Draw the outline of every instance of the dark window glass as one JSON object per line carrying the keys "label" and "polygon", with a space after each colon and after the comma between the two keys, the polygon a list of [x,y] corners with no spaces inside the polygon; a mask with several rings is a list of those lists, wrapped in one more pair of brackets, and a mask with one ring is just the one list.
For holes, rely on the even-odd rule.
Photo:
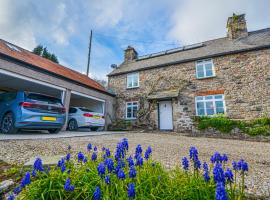
{"label": "dark window glass", "polygon": [[77,109],[75,108],[70,108],[69,111],[69,113],[73,114],[71,113],[76,113],[77,111]]}
{"label": "dark window glass", "polygon": [[80,108],[81,111],[86,112],[94,112],[94,111],[87,108]]}
{"label": "dark window glass", "polygon": [[32,101],[38,101],[45,102],[51,104],[58,104],[62,105],[61,100],[57,98],[44,95],[33,93],[31,93],[27,95],[27,98]]}

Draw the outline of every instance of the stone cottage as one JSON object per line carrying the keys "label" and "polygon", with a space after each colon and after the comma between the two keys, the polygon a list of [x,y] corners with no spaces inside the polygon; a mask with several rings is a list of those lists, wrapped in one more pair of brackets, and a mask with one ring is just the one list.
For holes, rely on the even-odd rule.
{"label": "stone cottage", "polygon": [[143,56],[139,56],[134,48],[129,46],[125,51],[123,63],[112,71],[109,75],[109,87],[116,95],[116,101],[115,116],[119,119],[133,120],[140,124],[144,124],[155,129],[181,131],[187,131],[192,129],[192,117],[197,116],[207,116],[222,113],[226,114],[229,118],[247,120],[270,115],[270,28],[248,32],[246,24],[245,15],[234,15],[228,18],[227,25],[227,36],[222,38],[215,39],[196,44],[191,45]]}

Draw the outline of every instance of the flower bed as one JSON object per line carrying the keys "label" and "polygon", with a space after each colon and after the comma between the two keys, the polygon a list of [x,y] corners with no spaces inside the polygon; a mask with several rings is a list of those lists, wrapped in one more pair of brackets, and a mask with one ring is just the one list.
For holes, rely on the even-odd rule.
{"label": "flower bed", "polygon": [[10,200],[15,198],[22,199],[90,199],[98,200],[103,199],[203,199],[207,200],[212,199],[222,200],[231,199],[244,199],[244,182],[245,176],[248,170],[248,164],[243,160],[232,163],[232,169],[228,168],[228,158],[226,154],[221,155],[217,151],[210,159],[210,164],[200,162],[198,151],[195,147],[191,147],[189,153],[189,157],[182,158],[181,168],[179,166],[172,170],[165,170],[161,164],[151,159],[152,150],[149,146],[144,153],[141,145],[138,145],[133,156],[130,156],[128,139],[124,139],[117,144],[115,154],[111,156],[111,151],[104,147],[99,151],[89,143],[87,147],[88,153],[84,154],[81,152],[77,153],[75,157],[72,157],[72,151],[69,145],[66,157],[59,160],[58,165],[51,168],[43,166],[40,158],[36,159],[31,172],[27,172],[21,181],[19,186],[15,188],[8,198]]}

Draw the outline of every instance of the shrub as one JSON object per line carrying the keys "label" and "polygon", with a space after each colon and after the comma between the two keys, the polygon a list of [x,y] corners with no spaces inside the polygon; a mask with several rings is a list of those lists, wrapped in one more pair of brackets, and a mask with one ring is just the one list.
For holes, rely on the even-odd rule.
{"label": "shrub", "polygon": [[[41,159],[37,158],[34,164],[31,174],[27,172],[21,183],[10,196],[12,200],[14,196],[19,199],[95,199],[93,200],[105,199],[203,199],[207,200],[212,199],[224,200],[229,199],[238,199],[240,200],[244,198],[244,179],[248,169],[248,165],[243,159],[238,162],[233,162],[233,169],[228,169],[228,156],[217,152],[211,157],[209,166],[205,161],[203,165],[199,159],[198,151],[195,147],[191,147],[189,153],[189,160],[186,156],[182,160],[182,170],[179,166],[172,170],[165,170],[161,164],[151,159],[152,150],[149,146],[143,155],[142,145],[138,145],[135,151],[134,157],[129,156],[128,146],[128,139],[124,139],[118,143],[113,157],[109,149],[103,147],[102,152],[92,151],[92,145],[87,146],[88,153],[84,154],[80,152],[74,157],[70,157],[70,146],[66,157],[61,159],[56,167],[49,169],[42,165]],[[236,176],[240,176],[242,181],[236,183]],[[98,154],[98,159],[91,159],[93,154]]]}
{"label": "shrub", "polygon": [[244,132],[245,133],[252,136],[260,135],[269,136],[270,134],[270,118],[268,117],[260,118],[249,122],[243,121],[238,121],[230,119],[227,117],[223,115],[215,115],[217,116],[207,117],[196,117],[193,121],[197,122],[197,126],[199,130],[204,130],[208,128],[213,128],[223,133],[227,133],[231,132],[234,128],[238,128]]}

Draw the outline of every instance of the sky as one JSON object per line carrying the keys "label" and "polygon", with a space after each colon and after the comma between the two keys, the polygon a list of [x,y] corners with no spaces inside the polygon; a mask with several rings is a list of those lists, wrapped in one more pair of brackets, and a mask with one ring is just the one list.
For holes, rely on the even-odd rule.
{"label": "sky", "polygon": [[129,45],[133,46],[137,51],[139,55],[143,55],[217,38],[226,36],[226,19],[234,13],[239,14],[245,13],[247,22],[248,30],[251,31],[270,27],[270,0],[264,0],[153,0],[45,0],[0,0],[0,38],[8,41],[31,51],[36,45],[41,44],[47,47],[49,51],[57,55],[60,62],[60,64],[82,73],[86,73],[90,30],[93,30],[93,34],[90,71],[90,77],[105,80],[107,79],[106,75],[112,70],[111,64],[115,64],[119,65],[123,60],[123,51]]}

